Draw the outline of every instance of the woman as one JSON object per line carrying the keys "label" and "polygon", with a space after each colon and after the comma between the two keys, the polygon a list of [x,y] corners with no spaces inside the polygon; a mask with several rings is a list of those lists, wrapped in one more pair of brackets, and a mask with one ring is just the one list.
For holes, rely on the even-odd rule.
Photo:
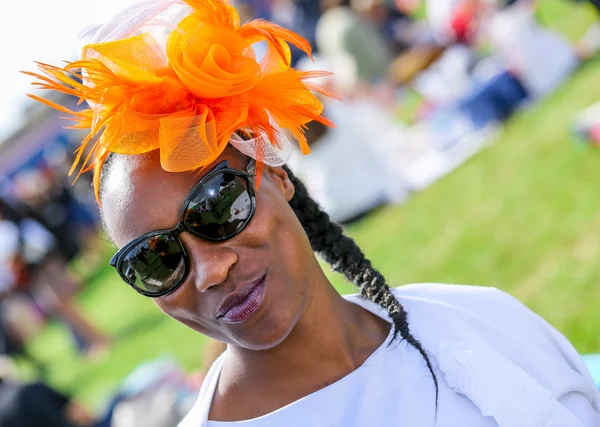
{"label": "woman", "polygon": [[[576,351],[558,332],[513,299],[497,290],[458,286],[414,285],[392,290],[351,239],[312,201],[302,183],[283,165],[289,147],[276,125],[287,129],[305,146],[302,127],[313,119],[330,125],[321,115],[322,105],[310,91],[325,92],[308,80],[319,73],[301,73],[290,68],[289,42],[309,51],[309,46],[295,34],[261,21],[240,25],[236,10],[219,0],[156,0],[128,10],[98,31],[83,51],[83,59],[62,69],[44,65],[38,81],[44,88],[60,90],[89,101],[90,109],[74,113],[78,126],[91,126],[89,139],[100,136],[89,157],[95,172],[95,182],[105,227],[120,249],[111,262],[123,280],[141,294],[153,298],[160,310],[193,329],[229,345],[209,371],[198,401],[181,426],[523,426],[596,426],[600,420],[598,393]],[[330,284],[313,251],[360,288],[361,296],[341,297]],[[261,39],[270,43],[266,57],[258,63],[250,46]]]}

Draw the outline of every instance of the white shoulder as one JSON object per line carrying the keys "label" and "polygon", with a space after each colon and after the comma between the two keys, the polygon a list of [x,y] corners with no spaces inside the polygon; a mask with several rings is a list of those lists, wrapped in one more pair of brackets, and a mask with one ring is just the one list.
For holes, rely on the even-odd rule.
{"label": "white shoulder", "polygon": [[495,305],[499,304],[504,305],[521,305],[516,299],[505,292],[493,287],[460,285],[452,284],[426,283],[416,283],[392,288],[393,293],[400,298],[411,298],[442,302],[459,306],[471,306],[476,307],[483,304],[491,303]]}
{"label": "white shoulder", "polygon": [[451,328],[455,319],[465,320],[472,327],[482,333],[492,336],[497,333],[510,336],[512,340],[525,342],[529,345],[567,360],[576,370],[588,373],[578,353],[567,339],[547,322],[511,295],[496,288],[489,287],[425,283],[427,284],[415,284],[394,288],[393,292],[404,305],[416,327],[420,329],[418,323],[433,326],[428,319],[436,319],[436,323],[443,321],[442,325],[438,324],[437,328]]}
{"label": "white shoulder", "polygon": [[402,301],[411,317],[427,315],[423,310],[430,312],[434,311],[444,316],[458,317],[464,319],[468,319],[472,325],[478,329],[483,328],[489,328],[501,331],[515,339],[525,341],[545,351],[559,352],[562,357],[573,359],[587,372],[579,355],[568,340],[552,326],[514,297],[505,292],[493,287],[472,286],[444,284],[425,283],[402,286],[393,289],[394,294]]}

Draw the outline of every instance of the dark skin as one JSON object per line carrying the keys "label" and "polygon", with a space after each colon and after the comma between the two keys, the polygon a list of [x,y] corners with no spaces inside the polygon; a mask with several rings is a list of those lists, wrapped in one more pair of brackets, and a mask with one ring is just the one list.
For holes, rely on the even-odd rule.
{"label": "dark skin", "polygon": [[[288,203],[295,191],[284,169],[265,167],[257,197],[257,209],[254,217],[242,233],[225,242],[210,243],[184,232],[181,237],[191,260],[187,280],[172,294],[153,300],[163,312],[196,331],[229,344],[229,348],[213,400],[209,419],[221,421],[238,421],[265,415],[340,379],[356,369],[383,343],[389,331],[389,324],[360,307],[345,300],[336,291],[326,277],[312,251],[306,234]],[[168,173],[161,169],[157,153],[140,156],[118,156],[110,167],[102,191],[102,209],[108,232],[119,248],[139,236],[153,230],[171,228],[176,224],[183,201],[203,173]],[[216,318],[215,314],[224,298],[266,272],[265,295],[257,312],[244,322],[234,324]],[[214,164],[227,159],[231,168],[244,169],[249,159],[233,149],[227,149]]]}

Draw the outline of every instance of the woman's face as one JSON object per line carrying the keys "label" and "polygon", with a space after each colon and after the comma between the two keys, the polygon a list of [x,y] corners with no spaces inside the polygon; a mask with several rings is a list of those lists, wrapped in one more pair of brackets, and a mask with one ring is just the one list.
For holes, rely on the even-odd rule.
{"label": "woman's face", "polygon": [[[185,232],[180,236],[189,257],[189,269],[185,282],[174,292],[154,300],[160,309],[170,316],[198,332],[237,346],[255,350],[271,348],[284,340],[298,321],[306,306],[312,274],[318,266],[305,233],[288,203],[292,199],[294,188],[283,169],[265,167],[260,186],[256,194],[256,211],[254,217],[242,232],[230,239],[219,243],[209,242]],[[109,166],[102,190],[102,210],[108,233],[119,248],[148,231],[173,228],[178,223],[180,210],[185,198],[204,173],[168,173],[161,168],[157,153],[152,153],[142,156],[116,156]],[[264,276],[262,291],[255,300],[260,302],[250,316],[241,321],[224,316],[218,312],[227,298],[249,287]],[[242,170],[247,166],[248,158],[229,148],[214,164],[226,159],[231,167]]]}

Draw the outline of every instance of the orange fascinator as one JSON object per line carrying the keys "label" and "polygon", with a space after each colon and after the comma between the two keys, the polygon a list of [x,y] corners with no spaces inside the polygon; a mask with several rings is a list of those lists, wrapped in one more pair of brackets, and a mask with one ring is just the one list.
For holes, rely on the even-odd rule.
{"label": "orange fascinator", "polygon": [[[307,41],[296,34],[269,22],[255,20],[242,25],[236,9],[222,0],[154,0],[144,2],[126,10],[94,33],[90,43],[83,48],[81,60],[59,67],[38,63],[40,73],[25,73],[37,78],[33,84],[42,89],[54,90],[77,97],[90,108],[71,111],[49,100],[33,95],[31,97],[70,115],[74,128],[90,130],[79,148],[71,173],[79,166],[81,172],[94,169],[94,182],[97,195],[102,165],[110,152],[133,155],[159,150],[162,168],[171,172],[198,170],[214,162],[229,143],[261,163],[278,166],[288,161],[289,143],[280,129],[285,128],[297,139],[304,154],[309,152],[304,133],[305,125],[313,119],[331,127],[330,121],[321,116],[324,107],[314,93],[331,96],[325,89],[310,80],[329,74],[324,72],[301,72],[290,67],[290,43],[310,55],[311,49]],[[252,45],[262,41],[268,46],[265,56],[258,61]],[[247,131],[254,139],[244,140],[234,132]]]}

